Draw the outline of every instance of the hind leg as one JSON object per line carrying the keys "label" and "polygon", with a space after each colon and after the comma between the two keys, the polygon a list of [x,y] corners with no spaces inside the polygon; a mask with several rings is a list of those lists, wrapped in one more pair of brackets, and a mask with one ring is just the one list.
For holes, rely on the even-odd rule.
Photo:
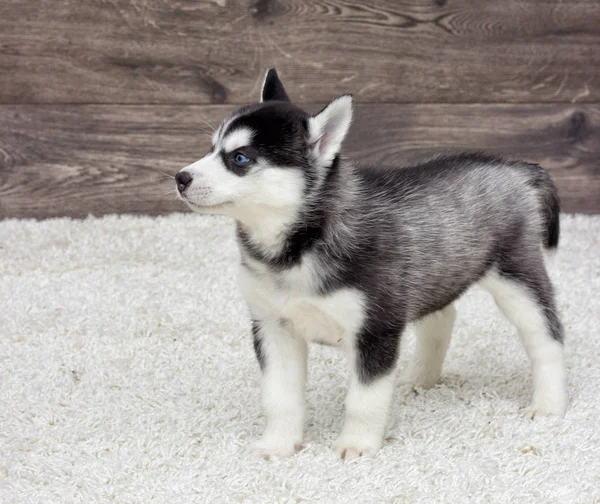
{"label": "hind leg", "polygon": [[481,281],[481,285],[493,295],[498,306],[507,318],[516,326],[532,365],[533,383],[533,399],[530,411],[532,419],[536,415],[554,415],[563,416],[567,406],[566,379],[563,357],[563,336],[562,327],[556,312],[551,285],[541,262],[524,273],[516,274],[514,270],[507,273],[490,273]]}
{"label": "hind leg", "polygon": [[445,356],[448,348],[456,315],[456,310],[452,304],[422,319],[415,325],[416,339],[415,355],[409,371],[403,380],[410,385],[426,388],[432,387],[439,381]]}

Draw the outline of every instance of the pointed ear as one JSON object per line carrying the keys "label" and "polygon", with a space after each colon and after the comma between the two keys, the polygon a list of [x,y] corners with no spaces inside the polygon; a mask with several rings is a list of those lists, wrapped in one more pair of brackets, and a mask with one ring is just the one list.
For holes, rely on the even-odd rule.
{"label": "pointed ear", "polygon": [[352,106],[352,95],[344,95],[335,99],[324,109],[320,113],[315,116],[310,118],[308,128],[309,135],[308,142],[314,156],[319,162],[325,165],[331,163],[340,150],[341,145],[349,130],[351,124],[353,111]]}
{"label": "pointed ear", "polygon": [[263,84],[261,95],[261,102],[274,100],[283,101],[290,101],[288,96],[278,75],[274,67],[267,71]]}

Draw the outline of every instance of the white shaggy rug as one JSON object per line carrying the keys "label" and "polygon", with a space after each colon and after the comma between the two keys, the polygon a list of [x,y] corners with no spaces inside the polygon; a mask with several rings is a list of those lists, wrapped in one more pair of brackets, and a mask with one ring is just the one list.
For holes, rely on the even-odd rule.
{"label": "white shaggy rug", "polygon": [[[0,222],[0,503],[105,503],[286,502],[503,503],[600,503],[600,217],[563,216],[561,246],[552,268],[567,336],[567,362],[571,403],[565,420],[524,417],[531,390],[529,365],[515,331],[503,320],[484,291],[469,293],[459,304],[459,317],[441,382],[435,389],[404,395],[397,391],[385,445],[376,458],[342,462],[330,449],[342,423],[346,371],[341,352],[325,347],[311,346],[308,392],[309,416],[305,449],[291,458],[266,461],[246,454],[245,447],[260,435],[264,421],[259,408],[259,369],[252,351],[249,318],[235,282],[237,255],[230,221],[184,213],[158,218],[117,216],[79,221],[61,219],[42,222],[11,220]],[[412,353],[412,334],[408,334],[402,357],[403,368]]]}

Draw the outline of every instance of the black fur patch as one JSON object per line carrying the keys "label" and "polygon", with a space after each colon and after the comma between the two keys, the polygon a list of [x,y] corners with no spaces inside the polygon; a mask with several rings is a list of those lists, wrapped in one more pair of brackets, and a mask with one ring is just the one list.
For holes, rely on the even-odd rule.
{"label": "black fur patch", "polygon": [[558,197],[552,199],[547,209],[545,214],[547,230],[547,237],[545,245],[547,249],[556,249],[558,246],[560,233],[559,216],[560,211]]}
{"label": "black fur patch", "polygon": [[306,142],[306,120],[310,117],[307,113],[289,102],[275,101],[271,101],[245,107],[236,112],[235,118],[231,122],[223,133],[224,138],[230,132],[240,128],[247,128],[253,131],[253,136],[251,146],[256,152],[256,156],[265,159],[270,163],[279,167],[293,167],[305,170],[309,168],[308,152]]}
{"label": "black fur patch", "polygon": [[309,250],[322,234],[322,227],[317,224],[304,227],[300,224],[296,225],[294,231],[288,235],[282,250],[279,254],[273,257],[266,255],[260,247],[252,242],[241,224],[238,223],[237,230],[237,236],[239,241],[244,248],[254,259],[266,264],[272,268],[278,270],[289,268],[299,263],[303,253]]}
{"label": "black fur patch", "polygon": [[368,312],[366,320],[357,337],[356,343],[358,376],[361,382],[367,384],[379,377],[386,375],[394,368],[398,356],[399,342],[405,326],[404,320],[392,313],[387,312],[379,306],[373,304]]}
{"label": "black fur patch", "polygon": [[[245,146],[230,152],[221,151],[220,153],[224,166],[233,173],[238,176],[245,176],[250,170],[258,156],[257,150],[251,146]],[[235,155],[240,152],[249,158],[251,160],[245,165],[239,165],[234,162]]]}
{"label": "black fur patch", "polygon": [[272,68],[268,70],[263,86],[262,93],[262,100],[263,102],[275,100],[280,101],[289,101],[289,98],[281,82],[275,69]]}
{"label": "black fur patch", "polygon": [[[253,131],[251,145],[241,147],[230,153],[222,151],[220,155],[226,168],[238,176],[243,176],[248,173],[253,163],[260,159],[264,159],[272,165],[283,168],[290,167],[304,170],[307,175],[308,184],[314,177],[308,158],[308,154],[306,142],[308,113],[286,101],[271,101],[244,107],[237,111],[233,119],[222,134],[223,138],[236,130],[245,128]],[[232,161],[236,152],[241,152],[252,160],[249,164],[242,166],[237,165]]]}
{"label": "black fur patch", "polygon": [[255,320],[252,321],[253,345],[256,357],[260,367],[261,371],[264,371],[266,364],[266,360],[264,352],[262,347],[263,343],[260,334],[261,327],[259,322]]}

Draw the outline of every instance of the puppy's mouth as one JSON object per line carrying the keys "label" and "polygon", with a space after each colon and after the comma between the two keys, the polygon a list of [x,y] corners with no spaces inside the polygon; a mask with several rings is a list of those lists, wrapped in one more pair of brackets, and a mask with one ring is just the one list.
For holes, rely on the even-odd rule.
{"label": "puppy's mouth", "polygon": [[233,204],[233,201],[227,201],[216,204],[200,204],[192,201],[184,194],[179,193],[180,199],[185,203],[193,210],[204,213],[225,208]]}

